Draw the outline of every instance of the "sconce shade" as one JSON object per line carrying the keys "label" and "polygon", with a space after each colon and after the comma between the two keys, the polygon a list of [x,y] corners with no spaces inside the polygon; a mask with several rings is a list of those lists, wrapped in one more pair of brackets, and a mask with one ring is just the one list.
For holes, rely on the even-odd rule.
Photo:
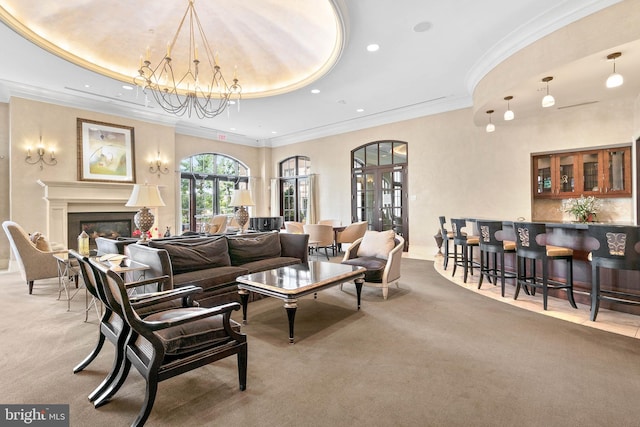
{"label": "sconce shade", "polygon": [[157,186],[145,184],[135,184],[129,199],[125,205],[127,207],[163,207],[165,204],[160,194]]}
{"label": "sconce shade", "polygon": [[253,201],[249,190],[244,189],[240,189],[234,191],[231,202],[230,201],[230,206],[236,207],[243,206],[253,206],[255,205]]}

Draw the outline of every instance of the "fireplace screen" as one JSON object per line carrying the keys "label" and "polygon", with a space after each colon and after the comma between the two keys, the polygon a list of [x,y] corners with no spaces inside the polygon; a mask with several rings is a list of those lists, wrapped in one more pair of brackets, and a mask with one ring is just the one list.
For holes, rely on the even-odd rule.
{"label": "fireplace screen", "polygon": [[115,239],[119,237],[131,237],[134,229],[133,217],[135,213],[123,212],[125,213],[77,213],[69,214],[69,221],[68,228],[69,232],[68,241],[68,248],[75,248],[77,245],[77,236],[84,230],[89,236],[90,249],[96,249],[95,238],[99,237],[103,237]]}

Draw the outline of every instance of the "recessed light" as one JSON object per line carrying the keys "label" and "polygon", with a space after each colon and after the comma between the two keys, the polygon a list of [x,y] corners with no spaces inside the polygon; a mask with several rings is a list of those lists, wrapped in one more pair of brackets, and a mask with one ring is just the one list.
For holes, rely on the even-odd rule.
{"label": "recessed light", "polygon": [[369,44],[367,47],[367,51],[371,52],[375,52],[379,50],[379,48],[380,48],[378,44]]}
{"label": "recessed light", "polygon": [[231,131],[235,131],[237,129],[235,127],[231,127],[230,129]]}
{"label": "recessed light", "polygon": [[133,87],[128,85],[123,85],[122,88],[126,90],[133,90]]}
{"label": "recessed light", "polygon": [[277,131],[273,131],[270,133],[274,134],[277,134]]}
{"label": "recessed light", "polygon": [[427,21],[423,21],[418,23],[413,27],[413,31],[416,32],[425,32],[431,29],[432,25],[431,22]]}
{"label": "recessed light", "polygon": [[359,113],[364,112],[364,109],[363,108],[359,108],[355,111]]}
{"label": "recessed light", "polygon": [[312,94],[316,94],[320,93],[320,90],[318,89],[312,89],[311,92]]}
{"label": "recessed light", "polygon": [[85,84],[84,86],[85,88],[89,88],[92,87],[88,84]]}

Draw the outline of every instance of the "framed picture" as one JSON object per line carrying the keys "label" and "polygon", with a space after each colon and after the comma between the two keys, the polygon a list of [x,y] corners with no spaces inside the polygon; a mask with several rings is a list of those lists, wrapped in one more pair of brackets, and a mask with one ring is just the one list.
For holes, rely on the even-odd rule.
{"label": "framed picture", "polygon": [[112,124],[78,118],[77,123],[78,165],[78,180],[83,181],[99,181],[129,183],[135,183],[134,131],[133,127]]}

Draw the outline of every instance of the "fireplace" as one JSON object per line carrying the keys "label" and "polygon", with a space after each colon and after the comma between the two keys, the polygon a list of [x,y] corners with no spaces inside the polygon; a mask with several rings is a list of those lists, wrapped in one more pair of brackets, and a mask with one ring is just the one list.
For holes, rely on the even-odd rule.
{"label": "fireplace", "polygon": [[91,250],[96,248],[95,237],[102,237],[111,238],[115,239],[119,237],[131,237],[135,229],[134,220],[135,212],[79,212],[77,213],[68,213],[68,234],[67,238],[68,242],[68,248],[77,248],[77,237],[84,230],[89,236],[89,244]]}

